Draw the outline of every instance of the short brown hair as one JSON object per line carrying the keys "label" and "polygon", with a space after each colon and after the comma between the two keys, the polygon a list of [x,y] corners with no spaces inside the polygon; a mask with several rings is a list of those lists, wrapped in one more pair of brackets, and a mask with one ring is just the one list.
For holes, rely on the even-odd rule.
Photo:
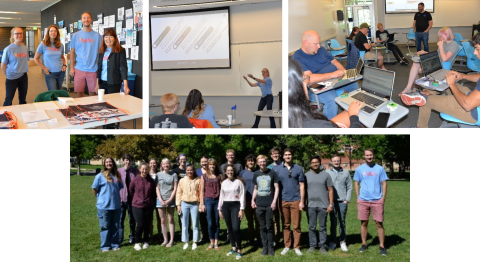
{"label": "short brown hair", "polygon": [[91,18],[92,20],[93,18],[90,12],[86,11],[82,13],[81,16],[82,18],[83,14],[89,14],[89,15]]}
{"label": "short brown hair", "polygon": [[341,159],[341,157],[339,155],[335,154],[329,159],[333,160],[333,158],[338,157]]}
{"label": "short brown hair", "polygon": [[178,104],[179,100],[178,96],[176,94],[172,93],[168,93],[164,95],[163,95],[160,100],[161,105],[163,108],[164,112],[168,112],[174,110],[176,104]]}
{"label": "short brown hair", "polygon": [[365,155],[365,151],[370,151],[373,155],[374,153],[373,149],[369,148],[365,148],[367,149],[364,149],[364,153]]}
{"label": "short brown hair", "polygon": [[228,149],[226,152],[226,154],[231,153],[233,153],[235,156],[235,150],[233,149]]}

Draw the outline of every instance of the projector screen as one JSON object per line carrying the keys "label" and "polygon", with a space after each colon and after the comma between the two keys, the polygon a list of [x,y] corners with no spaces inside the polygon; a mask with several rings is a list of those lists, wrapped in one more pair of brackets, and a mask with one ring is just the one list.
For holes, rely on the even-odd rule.
{"label": "projector screen", "polygon": [[407,13],[417,13],[418,11],[418,4],[422,2],[423,2],[425,7],[425,11],[432,13],[434,12],[434,0],[386,0],[385,3],[385,12],[386,14]]}
{"label": "projector screen", "polygon": [[198,10],[166,13],[150,13],[150,20],[151,52],[151,70],[205,69],[231,68],[231,63],[230,54],[229,9],[228,8]]}

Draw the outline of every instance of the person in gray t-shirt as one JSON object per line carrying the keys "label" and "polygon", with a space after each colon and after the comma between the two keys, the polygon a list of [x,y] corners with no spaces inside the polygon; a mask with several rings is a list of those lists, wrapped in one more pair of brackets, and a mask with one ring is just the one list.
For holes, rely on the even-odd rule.
{"label": "person in gray t-shirt", "polygon": [[[317,155],[311,158],[310,162],[311,170],[305,174],[306,180],[307,203],[308,211],[309,233],[309,237],[310,247],[307,253],[313,252],[317,246],[318,246],[323,254],[327,254],[326,247],[327,234],[326,229],[326,221],[327,213],[333,212],[333,202],[334,198],[333,189],[333,183],[329,174],[320,170],[320,166],[321,162],[320,157]],[[316,229],[317,217],[319,221],[319,242],[316,236]]]}
{"label": "person in gray t-shirt", "polygon": [[[159,216],[161,220],[161,224],[164,240],[161,246],[171,247],[173,244],[174,235],[175,231],[174,222],[175,198],[177,187],[178,181],[178,177],[176,173],[170,171],[171,166],[171,162],[166,158],[161,161],[160,168],[161,172],[157,173],[157,178],[158,184],[156,189],[157,197],[157,205],[156,205]],[[168,241],[166,217],[167,212],[168,214],[168,221],[170,233],[170,241]]]}

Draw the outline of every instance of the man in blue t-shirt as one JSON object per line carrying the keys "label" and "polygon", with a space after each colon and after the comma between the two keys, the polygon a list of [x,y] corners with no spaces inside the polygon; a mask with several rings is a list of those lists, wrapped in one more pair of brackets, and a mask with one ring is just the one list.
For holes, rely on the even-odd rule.
{"label": "man in blue t-shirt", "polygon": [[79,31],[72,35],[70,46],[70,68],[69,73],[74,79],[74,91],[78,93],[78,97],[83,97],[86,85],[88,86],[89,94],[92,95],[97,95],[95,90],[97,83],[97,63],[96,61],[99,49],[102,43],[102,37],[96,32],[91,29],[92,18],[90,12],[85,12],[81,15],[81,19],[83,27],[81,31]]}
{"label": "man in blue t-shirt", "polygon": [[368,148],[364,150],[364,156],[366,163],[357,168],[354,175],[355,186],[355,190],[357,197],[358,217],[361,222],[361,233],[362,245],[359,251],[362,252],[366,250],[367,246],[366,242],[367,238],[370,212],[376,224],[378,237],[380,246],[380,255],[387,255],[384,244],[385,235],[383,225],[384,215],[384,205],[387,192],[387,182],[388,178],[383,167],[374,163],[374,153],[372,149]]}
{"label": "man in blue t-shirt", "polygon": [[[310,84],[326,81],[333,78],[341,78],[345,72],[345,68],[324,48],[320,47],[320,36],[315,31],[309,30],[302,35],[302,47],[294,53],[293,58],[300,63],[307,83]],[[323,114],[329,119],[331,119],[338,114],[338,106],[334,100],[337,97],[341,95],[344,91],[349,92],[358,89],[358,85],[356,82],[337,89],[333,89],[318,95],[319,102],[324,104]],[[310,90],[308,91],[309,100],[316,102],[314,93]]]}

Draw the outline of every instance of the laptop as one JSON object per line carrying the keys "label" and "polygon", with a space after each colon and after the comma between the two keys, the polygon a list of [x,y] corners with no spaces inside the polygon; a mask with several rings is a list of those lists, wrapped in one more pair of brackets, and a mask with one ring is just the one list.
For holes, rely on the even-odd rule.
{"label": "laptop", "polygon": [[387,41],[386,40],[387,43],[394,42],[395,41],[394,36],[395,38],[395,34],[388,34]]}
{"label": "laptop", "polygon": [[342,79],[344,80],[354,78],[359,76],[361,71],[364,64],[364,62],[362,58],[360,56],[356,67],[357,68],[345,70],[345,74]]}
{"label": "laptop", "polygon": [[364,66],[362,86],[359,89],[349,93],[348,97],[343,98],[341,101],[350,105],[353,101],[357,100],[361,102],[365,102],[365,106],[360,110],[369,115],[374,113],[385,105],[391,100],[395,76],[395,72],[376,68],[368,66]]}
{"label": "laptop", "polygon": [[446,74],[450,71],[442,68],[442,64],[441,62],[437,51],[433,51],[435,52],[430,52],[426,54],[420,55],[420,63],[425,77],[429,77],[435,80],[436,81],[442,81],[446,79]]}

